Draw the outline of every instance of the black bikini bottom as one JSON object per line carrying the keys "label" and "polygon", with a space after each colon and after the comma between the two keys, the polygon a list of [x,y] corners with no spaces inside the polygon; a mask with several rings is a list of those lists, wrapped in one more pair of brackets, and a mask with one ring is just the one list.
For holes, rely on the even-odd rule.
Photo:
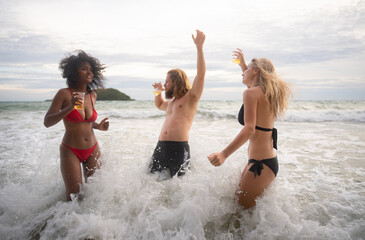
{"label": "black bikini bottom", "polygon": [[187,141],[182,142],[168,141],[158,141],[157,145],[155,149],[151,160],[150,167],[152,173],[156,171],[162,171],[168,169],[170,170],[171,177],[177,173],[179,177],[180,176],[184,175],[189,166],[190,153],[190,149],[189,145]]}
{"label": "black bikini bottom", "polygon": [[268,159],[260,160],[261,161],[253,159],[248,160],[248,164],[252,163],[254,164],[250,167],[249,171],[254,172],[254,176],[256,177],[256,175],[260,176],[261,174],[261,170],[264,168],[263,165],[264,164],[272,170],[276,177],[279,168],[277,156],[276,157]]}

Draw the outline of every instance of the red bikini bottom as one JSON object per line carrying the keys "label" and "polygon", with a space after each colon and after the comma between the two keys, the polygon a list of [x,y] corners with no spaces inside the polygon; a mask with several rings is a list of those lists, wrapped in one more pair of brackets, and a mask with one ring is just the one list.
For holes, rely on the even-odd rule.
{"label": "red bikini bottom", "polygon": [[87,160],[91,155],[94,151],[98,143],[96,141],[96,144],[92,147],[88,149],[76,149],[68,146],[62,142],[62,146],[63,145],[72,151],[79,159],[81,163]]}

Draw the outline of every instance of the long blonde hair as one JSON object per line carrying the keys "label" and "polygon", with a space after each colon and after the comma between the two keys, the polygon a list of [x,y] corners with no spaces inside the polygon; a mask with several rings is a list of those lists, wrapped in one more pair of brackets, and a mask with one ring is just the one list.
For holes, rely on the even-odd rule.
{"label": "long blonde hair", "polygon": [[173,96],[179,98],[185,95],[191,88],[191,84],[186,74],[183,70],[176,68],[177,69],[173,69],[169,70],[167,74],[169,75],[171,79],[174,84]]}
{"label": "long blonde hair", "polygon": [[265,94],[265,97],[269,103],[270,109],[274,114],[276,118],[283,116],[285,111],[288,107],[289,101],[293,98],[292,92],[288,83],[280,79],[277,75],[274,67],[272,63],[269,59],[265,58],[255,58],[251,60],[253,66],[259,70],[258,78],[257,83],[263,90]]}

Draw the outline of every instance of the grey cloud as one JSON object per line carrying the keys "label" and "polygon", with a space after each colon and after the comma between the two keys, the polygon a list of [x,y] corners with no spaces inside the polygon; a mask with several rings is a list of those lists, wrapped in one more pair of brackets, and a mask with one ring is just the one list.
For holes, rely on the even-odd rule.
{"label": "grey cloud", "polygon": [[1,1],[0,16],[0,27],[1,25],[0,34],[0,63],[8,65],[15,64],[25,64],[38,62],[42,62],[46,63],[58,61],[62,55],[61,47],[46,34],[35,34],[29,29],[23,26],[18,23],[15,16],[18,15],[13,11],[16,9],[17,1]]}
{"label": "grey cloud", "polygon": [[0,85],[14,85],[25,88],[32,89],[48,89],[61,88],[66,86],[66,80],[62,79],[59,75],[59,77],[55,76],[50,76],[34,77],[30,78],[27,76],[28,77],[16,78],[6,78],[0,77]]}
{"label": "grey cloud", "polygon": [[4,64],[21,63],[37,63],[41,62],[46,63],[54,63],[60,61],[64,54],[60,47],[57,47],[57,44],[52,41],[51,39],[44,35],[38,35],[16,36],[12,35],[12,36],[5,38],[0,38],[0,62]]}
{"label": "grey cloud", "polygon": [[[121,88],[147,88],[151,87],[152,89],[152,83],[153,83],[160,80],[159,79],[149,78],[136,78],[129,76],[115,76],[108,78],[105,83],[106,87]],[[231,83],[227,83],[224,78],[214,77],[214,79],[210,78],[206,78],[205,85],[205,86],[209,88],[224,87],[242,87],[242,83],[239,81]]]}
{"label": "grey cloud", "polygon": [[139,88],[142,87],[142,88],[148,86],[148,87],[152,85],[156,80],[157,79],[145,78],[140,78],[128,76],[114,76],[108,78],[105,83],[106,87],[120,88],[131,87]]}
{"label": "grey cloud", "polygon": [[365,87],[359,88],[354,88],[352,87],[341,89],[341,93],[340,95],[338,89],[334,88],[316,88],[308,87],[310,88],[302,87],[301,87],[298,92],[294,95],[294,99],[297,100],[361,100],[365,100],[363,92],[365,91]]}
{"label": "grey cloud", "polygon": [[337,12],[331,12],[326,9],[319,9],[307,16],[293,20],[288,19],[288,26],[279,26],[274,22],[257,22],[255,26],[266,26],[253,34],[255,39],[259,46],[249,50],[255,53],[255,56],[265,56],[277,62],[285,64],[294,64],[312,62],[320,62],[336,58],[354,55],[364,52],[365,42],[363,38],[356,35],[356,32],[365,28],[365,2],[360,1],[355,5],[349,6],[345,8],[338,9]]}
{"label": "grey cloud", "polygon": [[172,64],[182,62],[181,66],[189,67],[189,64],[183,64],[185,61],[190,59],[194,64],[196,61],[196,53],[191,50],[189,50],[193,53],[185,52],[182,50],[177,49],[176,52],[156,55],[131,54],[127,53],[119,53],[111,55],[106,55],[102,53],[98,53],[98,58],[102,61],[108,64],[112,64],[135,63],[142,63],[140,62],[152,63],[160,67],[167,68],[173,68]]}

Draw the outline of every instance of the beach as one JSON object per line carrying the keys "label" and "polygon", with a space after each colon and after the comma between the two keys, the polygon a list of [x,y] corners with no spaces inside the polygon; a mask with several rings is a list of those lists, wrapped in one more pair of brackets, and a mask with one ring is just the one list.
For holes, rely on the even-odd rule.
{"label": "beach", "polygon": [[157,110],[152,101],[98,101],[95,107],[99,115],[97,122],[108,116],[110,123],[109,132],[95,131],[101,149],[103,166],[81,187],[82,201],[65,202],[65,190],[60,171],[59,148],[64,132],[63,122],[49,128],[44,127],[43,118],[51,102],[0,102],[0,239],[7,239],[313,239],[365,239],[365,101],[293,101],[284,118],[275,122],[275,126],[278,130],[278,149],[279,171],[277,177],[258,199],[256,207],[245,211],[238,205],[235,195],[242,170],[247,162],[247,143],[227,159],[221,167],[213,167],[207,159],[209,154],[222,150],[236,135],[243,128],[236,120],[242,101],[201,101],[190,132],[191,167],[185,176],[164,180],[157,174],[149,174],[147,167],[158,140],[159,133],[164,120],[164,112]]}

